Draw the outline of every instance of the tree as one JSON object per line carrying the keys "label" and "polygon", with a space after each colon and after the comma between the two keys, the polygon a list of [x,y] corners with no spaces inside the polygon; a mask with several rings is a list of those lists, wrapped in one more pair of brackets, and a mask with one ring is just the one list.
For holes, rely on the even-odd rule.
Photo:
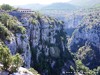
{"label": "tree", "polygon": [[20,55],[18,54],[17,54],[13,56],[10,54],[10,50],[5,46],[4,45],[0,45],[0,64],[4,65],[3,66],[3,68],[1,68],[2,70],[9,71],[9,73],[12,73],[17,71],[18,67],[22,66],[23,65],[23,61]]}
{"label": "tree", "polygon": [[0,22],[5,26],[6,26],[7,29],[12,31],[14,33],[20,33],[24,34],[26,31],[26,30],[23,26],[19,26],[17,18],[14,17],[8,14],[4,13],[2,14],[0,14]]}
{"label": "tree", "polygon": [[3,64],[3,68],[1,69],[6,70],[8,70],[9,66],[10,67],[12,60],[11,59],[11,55],[9,49],[5,46],[0,45],[0,63]]}
{"label": "tree", "polygon": [[11,6],[7,4],[3,4],[2,6],[1,4],[1,9],[6,11],[9,10],[11,10],[15,9]]}
{"label": "tree", "polygon": [[10,41],[10,37],[12,34],[11,35],[11,31],[7,30],[9,29],[1,23],[0,24],[0,38],[2,41],[5,40]]}
{"label": "tree", "polygon": [[12,56],[13,64],[14,65],[17,67],[18,67],[22,66],[23,62],[23,61],[20,55],[17,53],[16,55]]}
{"label": "tree", "polygon": [[82,63],[81,60],[76,60],[77,71],[81,73],[81,72],[85,75],[95,75],[95,72],[91,70]]}
{"label": "tree", "polygon": [[10,15],[3,13],[4,14],[0,14],[0,21],[6,26],[7,26],[7,22],[10,17]]}
{"label": "tree", "polygon": [[12,64],[9,70],[11,73],[15,72],[19,69],[17,68],[23,65],[23,61],[20,55],[17,53],[16,55],[12,56]]}

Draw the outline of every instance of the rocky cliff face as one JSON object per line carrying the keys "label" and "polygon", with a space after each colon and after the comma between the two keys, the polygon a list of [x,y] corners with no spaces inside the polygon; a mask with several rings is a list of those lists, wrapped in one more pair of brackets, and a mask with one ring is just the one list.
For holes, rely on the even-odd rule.
{"label": "rocky cliff face", "polygon": [[[74,31],[73,35],[69,41],[69,46],[71,51],[74,52],[78,52],[78,55],[83,57],[82,58],[85,58],[82,60],[85,65],[88,66],[90,67],[88,68],[92,68],[92,69],[98,66],[100,63],[98,55],[100,55],[100,45],[99,47],[100,43],[100,16],[99,12],[94,12],[96,13],[93,13],[84,18],[82,23],[81,26]],[[83,53],[85,52],[86,54],[84,55],[82,56],[82,54]],[[81,51],[81,55],[79,54],[80,52]],[[80,51],[80,47],[82,47],[81,49]],[[88,45],[89,47],[89,48],[87,47]],[[86,47],[83,47],[84,46]]]}
{"label": "rocky cliff face", "polygon": [[71,55],[66,46],[67,42],[66,38],[67,40],[66,34],[63,30],[63,22],[58,21],[57,19],[53,19],[53,18],[41,15],[35,12],[33,13],[35,14],[26,14],[15,12],[11,12],[10,11],[9,16],[14,17],[15,20],[16,18],[16,22],[17,26],[15,24],[14,28],[18,28],[17,27],[22,28],[20,29],[15,32],[13,31],[13,27],[11,31],[10,27],[4,26],[7,27],[9,32],[11,33],[9,37],[10,37],[8,41],[7,39],[3,40],[6,45],[7,45],[10,50],[12,54],[20,53],[24,60],[24,64],[23,66],[28,68],[33,67],[38,71],[39,71],[40,74],[45,75],[61,75],[67,72],[72,71],[74,71],[70,68],[73,67],[75,70],[75,65]]}
{"label": "rocky cliff face", "polygon": [[53,15],[49,14],[54,17],[55,17],[60,20],[64,21],[65,27],[64,29],[77,28],[78,24],[79,26],[83,18],[86,14],[85,14],[81,12],[81,13],[78,11],[77,10],[74,14],[74,12],[66,13],[67,12],[63,13],[59,13],[59,17],[57,13],[56,14],[54,13]]}

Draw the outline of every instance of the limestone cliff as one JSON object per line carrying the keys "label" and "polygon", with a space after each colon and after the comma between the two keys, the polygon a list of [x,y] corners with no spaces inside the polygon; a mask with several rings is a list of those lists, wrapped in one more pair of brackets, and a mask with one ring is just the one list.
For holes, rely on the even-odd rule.
{"label": "limestone cliff", "polygon": [[[66,46],[67,42],[67,39],[66,34],[63,27],[64,27],[63,22],[59,21],[56,19],[52,18],[48,16],[40,15],[40,14],[35,12],[32,14],[27,14],[16,12],[11,12],[9,13],[5,13],[9,16],[7,20],[7,23],[3,25],[2,26],[8,30],[4,32],[8,35],[4,38],[0,37],[0,38],[8,47],[13,55],[17,53],[20,53],[24,60],[24,64],[23,66],[28,68],[32,67],[36,69],[40,74],[45,75],[59,75],[66,74],[66,72],[74,71],[70,68],[73,67],[75,70],[75,65],[71,55]],[[13,22],[9,22],[10,18],[12,21]],[[3,20],[1,20],[1,23],[3,23]],[[10,34],[6,33],[9,31]],[[5,20],[4,24],[6,22]],[[9,34],[9,39],[8,37]],[[2,36],[2,33],[1,34]]]}
{"label": "limestone cliff", "polygon": [[90,14],[84,18],[82,23],[79,27],[79,28],[76,29],[73,34],[70,40],[69,41],[69,47],[72,52],[78,52],[78,56],[81,57],[82,60],[84,64],[90,68],[92,68],[92,69],[97,67],[100,63],[99,59],[100,51],[100,14],[99,12],[95,12],[91,14]]}

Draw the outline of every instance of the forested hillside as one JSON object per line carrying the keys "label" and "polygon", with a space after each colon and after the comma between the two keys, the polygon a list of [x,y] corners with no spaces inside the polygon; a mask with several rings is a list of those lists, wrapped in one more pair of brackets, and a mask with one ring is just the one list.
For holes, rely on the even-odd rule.
{"label": "forested hillside", "polygon": [[[93,12],[88,14],[88,15],[84,17],[81,23],[77,29],[75,29],[75,30],[72,35],[73,36],[69,39],[69,43],[68,45],[70,50],[72,50],[70,51],[74,53],[76,58],[75,57],[76,61],[78,61],[77,64],[80,63],[84,65],[85,67],[84,66],[84,70],[82,71],[88,71],[90,68],[90,70],[94,70],[94,72],[99,69],[100,63],[99,59],[100,57],[99,58],[100,54],[100,45],[99,47],[100,43],[100,12],[99,10],[97,11],[91,11]],[[81,67],[79,66],[80,67],[79,70],[82,69],[83,69],[82,66]],[[100,73],[96,73],[96,74],[97,75],[99,75]],[[91,74],[91,75],[95,75],[95,74]],[[86,67],[87,67],[89,68],[85,68]]]}

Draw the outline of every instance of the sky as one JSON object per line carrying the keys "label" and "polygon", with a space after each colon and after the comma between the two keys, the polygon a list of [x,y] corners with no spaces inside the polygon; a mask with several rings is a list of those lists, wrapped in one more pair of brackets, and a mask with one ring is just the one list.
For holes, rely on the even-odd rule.
{"label": "sky", "polygon": [[0,5],[3,4],[18,5],[22,5],[29,4],[37,4],[35,3],[42,4],[46,4],[44,5],[53,3],[58,2],[68,2],[72,0],[0,0]]}

